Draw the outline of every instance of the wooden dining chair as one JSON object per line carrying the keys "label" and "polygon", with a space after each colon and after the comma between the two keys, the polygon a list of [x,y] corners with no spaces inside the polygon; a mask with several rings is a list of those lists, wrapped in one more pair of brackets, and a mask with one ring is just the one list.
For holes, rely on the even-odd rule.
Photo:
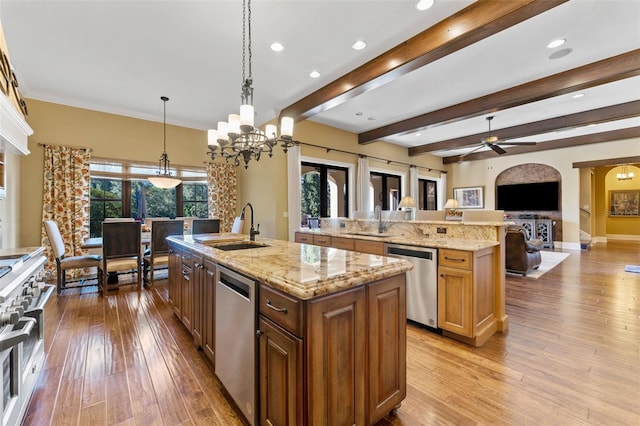
{"label": "wooden dining chair", "polygon": [[[143,277],[144,283],[152,286],[154,281],[154,273],[155,269],[160,267],[165,268],[168,266],[168,258],[169,252],[166,237],[172,235],[183,235],[184,220],[173,220],[161,221],[155,220],[151,232],[151,240],[149,254],[145,254],[143,258]],[[150,270],[150,279],[147,278]]]}
{"label": "wooden dining chair", "polygon": [[[62,290],[69,288],[85,286],[85,278],[70,280],[66,280],[66,271],[76,269],[93,268],[97,268],[97,279],[99,291],[102,291],[103,281],[102,257],[98,255],[83,255],[66,257],[66,248],[57,224],[51,220],[47,220],[43,222],[56,261],[57,281],[57,293],[60,294]],[[79,285],[69,286],[66,284],[79,282]]]}
{"label": "wooden dining chair", "polygon": [[137,274],[137,284],[139,289],[141,289],[142,264],[141,259],[141,224],[138,222],[103,222],[102,227],[103,249],[103,269],[104,273],[133,272]]}
{"label": "wooden dining chair", "polygon": [[194,219],[191,224],[192,234],[215,233],[220,233],[220,219]]}

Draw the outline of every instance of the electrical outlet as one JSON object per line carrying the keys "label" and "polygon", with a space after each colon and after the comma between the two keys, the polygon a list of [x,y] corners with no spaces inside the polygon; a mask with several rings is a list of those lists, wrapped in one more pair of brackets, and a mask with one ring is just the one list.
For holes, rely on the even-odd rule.
{"label": "electrical outlet", "polygon": [[446,234],[446,228],[444,227],[437,227],[437,233],[440,234]]}
{"label": "electrical outlet", "polygon": [[344,222],[340,222],[339,225],[340,228],[346,228],[346,224]]}

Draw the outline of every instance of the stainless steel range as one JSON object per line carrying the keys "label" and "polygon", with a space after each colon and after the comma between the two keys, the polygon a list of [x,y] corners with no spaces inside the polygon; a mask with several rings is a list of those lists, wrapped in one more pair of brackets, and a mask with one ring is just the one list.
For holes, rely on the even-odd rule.
{"label": "stainless steel range", "polygon": [[29,249],[24,249],[22,254],[12,250],[0,250],[0,267],[6,273],[0,279],[0,366],[0,382],[2,386],[2,392],[0,400],[0,411],[2,415],[2,425],[16,425],[21,423],[33,391],[37,377],[44,363],[44,307],[56,286],[44,284],[44,266],[46,259],[43,255],[43,248],[37,247]]}

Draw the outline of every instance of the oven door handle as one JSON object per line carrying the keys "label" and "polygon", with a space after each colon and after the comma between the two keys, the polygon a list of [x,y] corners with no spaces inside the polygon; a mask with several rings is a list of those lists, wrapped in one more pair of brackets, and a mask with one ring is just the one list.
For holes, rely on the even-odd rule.
{"label": "oven door handle", "polygon": [[0,352],[4,352],[4,351],[13,347],[25,341],[29,336],[33,328],[37,323],[36,319],[28,317],[21,317],[18,321],[14,327],[18,329],[18,330],[7,333],[0,339]]}
{"label": "oven door handle", "polygon": [[54,290],[55,286],[51,285],[45,285],[46,290],[40,294],[38,298],[38,302],[36,306],[25,311],[24,315],[32,318],[39,319],[39,316],[43,313],[45,304],[46,304]]}

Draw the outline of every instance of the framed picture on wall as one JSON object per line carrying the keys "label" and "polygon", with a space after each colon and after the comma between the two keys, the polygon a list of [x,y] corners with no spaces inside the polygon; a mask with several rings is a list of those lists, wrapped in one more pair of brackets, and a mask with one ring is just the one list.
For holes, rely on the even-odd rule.
{"label": "framed picture on wall", "polygon": [[636,217],[640,216],[640,190],[609,190],[609,217]]}
{"label": "framed picture on wall", "polygon": [[477,187],[455,188],[453,190],[454,199],[458,200],[459,208],[477,208],[481,209],[484,208],[484,201],[483,186],[479,186]]}

